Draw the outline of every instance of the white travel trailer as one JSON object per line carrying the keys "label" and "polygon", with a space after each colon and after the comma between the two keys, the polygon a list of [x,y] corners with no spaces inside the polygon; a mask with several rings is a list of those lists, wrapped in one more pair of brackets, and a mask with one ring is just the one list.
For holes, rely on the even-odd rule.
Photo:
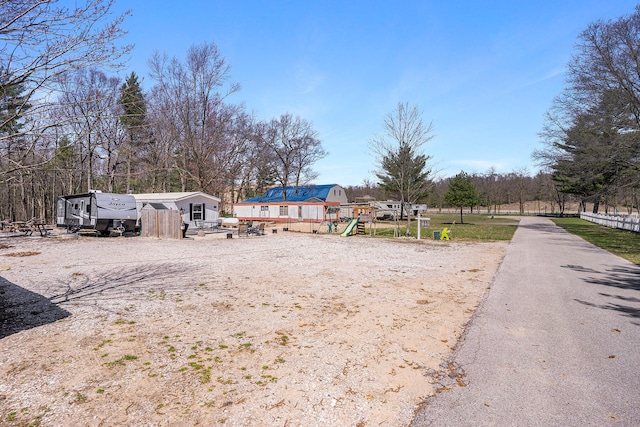
{"label": "white travel trailer", "polygon": [[427,204],[411,204],[409,210],[409,211],[412,215],[416,216],[420,213],[421,214],[423,214],[427,212]]}
{"label": "white travel trailer", "polygon": [[135,197],[128,195],[107,193],[93,190],[87,193],[59,196],[57,203],[56,217],[57,227],[63,227],[72,232],[76,232],[80,230],[94,230],[103,235],[109,235],[111,231],[130,232],[136,232],[137,213]]}
{"label": "white travel trailer", "polygon": [[396,201],[389,200],[385,201],[376,201],[370,202],[370,206],[375,207],[377,211],[376,215],[377,219],[388,219],[392,220],[400,217],[401,211],[401,201]]}

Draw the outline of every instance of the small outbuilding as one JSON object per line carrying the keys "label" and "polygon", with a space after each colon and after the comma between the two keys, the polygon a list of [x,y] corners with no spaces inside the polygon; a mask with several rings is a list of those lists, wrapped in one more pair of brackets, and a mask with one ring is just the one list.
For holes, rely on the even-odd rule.
{"label": "small outbuilding", "polygon": [[174,209],[168,209],[163,203],[148,203],[140,210],[141,230],[142,237],[151,237],[163,239],[179,239],[183,237],[183,225],[181,222],[179,211]]}
{"label": "small outbuilding", "polygon": [[182,211],[182,222],[190,226],[194,226],[209,222],[217,224],[219,215],[219,205],[221,200],[214,196],[201,192],[169,192],[167,193],[158,193],[132,194],[136,201],[136,206],[139,216],[143,207],[147,204],[151,203],[164,205],[168,209],[173,210]]}
{"label": "small outbuilding", "polygon": [[339,205],[347,203],[347,197],[344,188],[336,184],[328,184],[326,185],[314,185],[294,187],[290,186],[286,188],[286,194],[281,186],[270,189],[262,196],[247,199],[234,205],[234,216],[243,221],[293,221],[318,223],[338,220]]}

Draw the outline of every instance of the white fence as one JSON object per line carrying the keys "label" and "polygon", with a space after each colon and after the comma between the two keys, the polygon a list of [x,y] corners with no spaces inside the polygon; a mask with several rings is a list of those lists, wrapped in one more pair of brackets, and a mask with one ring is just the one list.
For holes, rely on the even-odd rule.
{"label": "white fence", "polygon": [[582,212],[579,218],[592,222],[609,227],[614,228],[622,229],[635,232],[640,233],[640,217],[637,215],[619,215],[597,214]]}

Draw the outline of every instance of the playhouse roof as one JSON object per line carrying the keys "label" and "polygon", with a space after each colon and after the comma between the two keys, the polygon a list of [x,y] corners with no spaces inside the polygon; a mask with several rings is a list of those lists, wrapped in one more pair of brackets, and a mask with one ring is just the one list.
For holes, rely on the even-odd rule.
{"label": "playhouse roof", "polygon": [[[288,186],[286,189],[286,200],[292,202],[317,201],[326,201],[327,198],[331,189],[338,184],[328,184],[324,185],[299,186],[296,195],[295,186]],[[243,203],[257,203],[280,202],[284,200],[283,195],[283,186],[270,188],[263,196],[254,197],[244,200]]]}

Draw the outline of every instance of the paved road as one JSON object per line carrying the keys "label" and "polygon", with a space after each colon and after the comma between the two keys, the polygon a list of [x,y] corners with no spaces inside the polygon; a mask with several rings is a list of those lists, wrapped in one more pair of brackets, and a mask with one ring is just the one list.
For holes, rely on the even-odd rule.
{"label": "paved road", "polygon": [[523,217],[492,286],[469,326],[465,338],[453,359],[461,367],[462,379],[469,385],[442,392],[425,402],[411,426],[640,426],[640,268],[622,259],[597,248],[555,226],[549,219]]}

